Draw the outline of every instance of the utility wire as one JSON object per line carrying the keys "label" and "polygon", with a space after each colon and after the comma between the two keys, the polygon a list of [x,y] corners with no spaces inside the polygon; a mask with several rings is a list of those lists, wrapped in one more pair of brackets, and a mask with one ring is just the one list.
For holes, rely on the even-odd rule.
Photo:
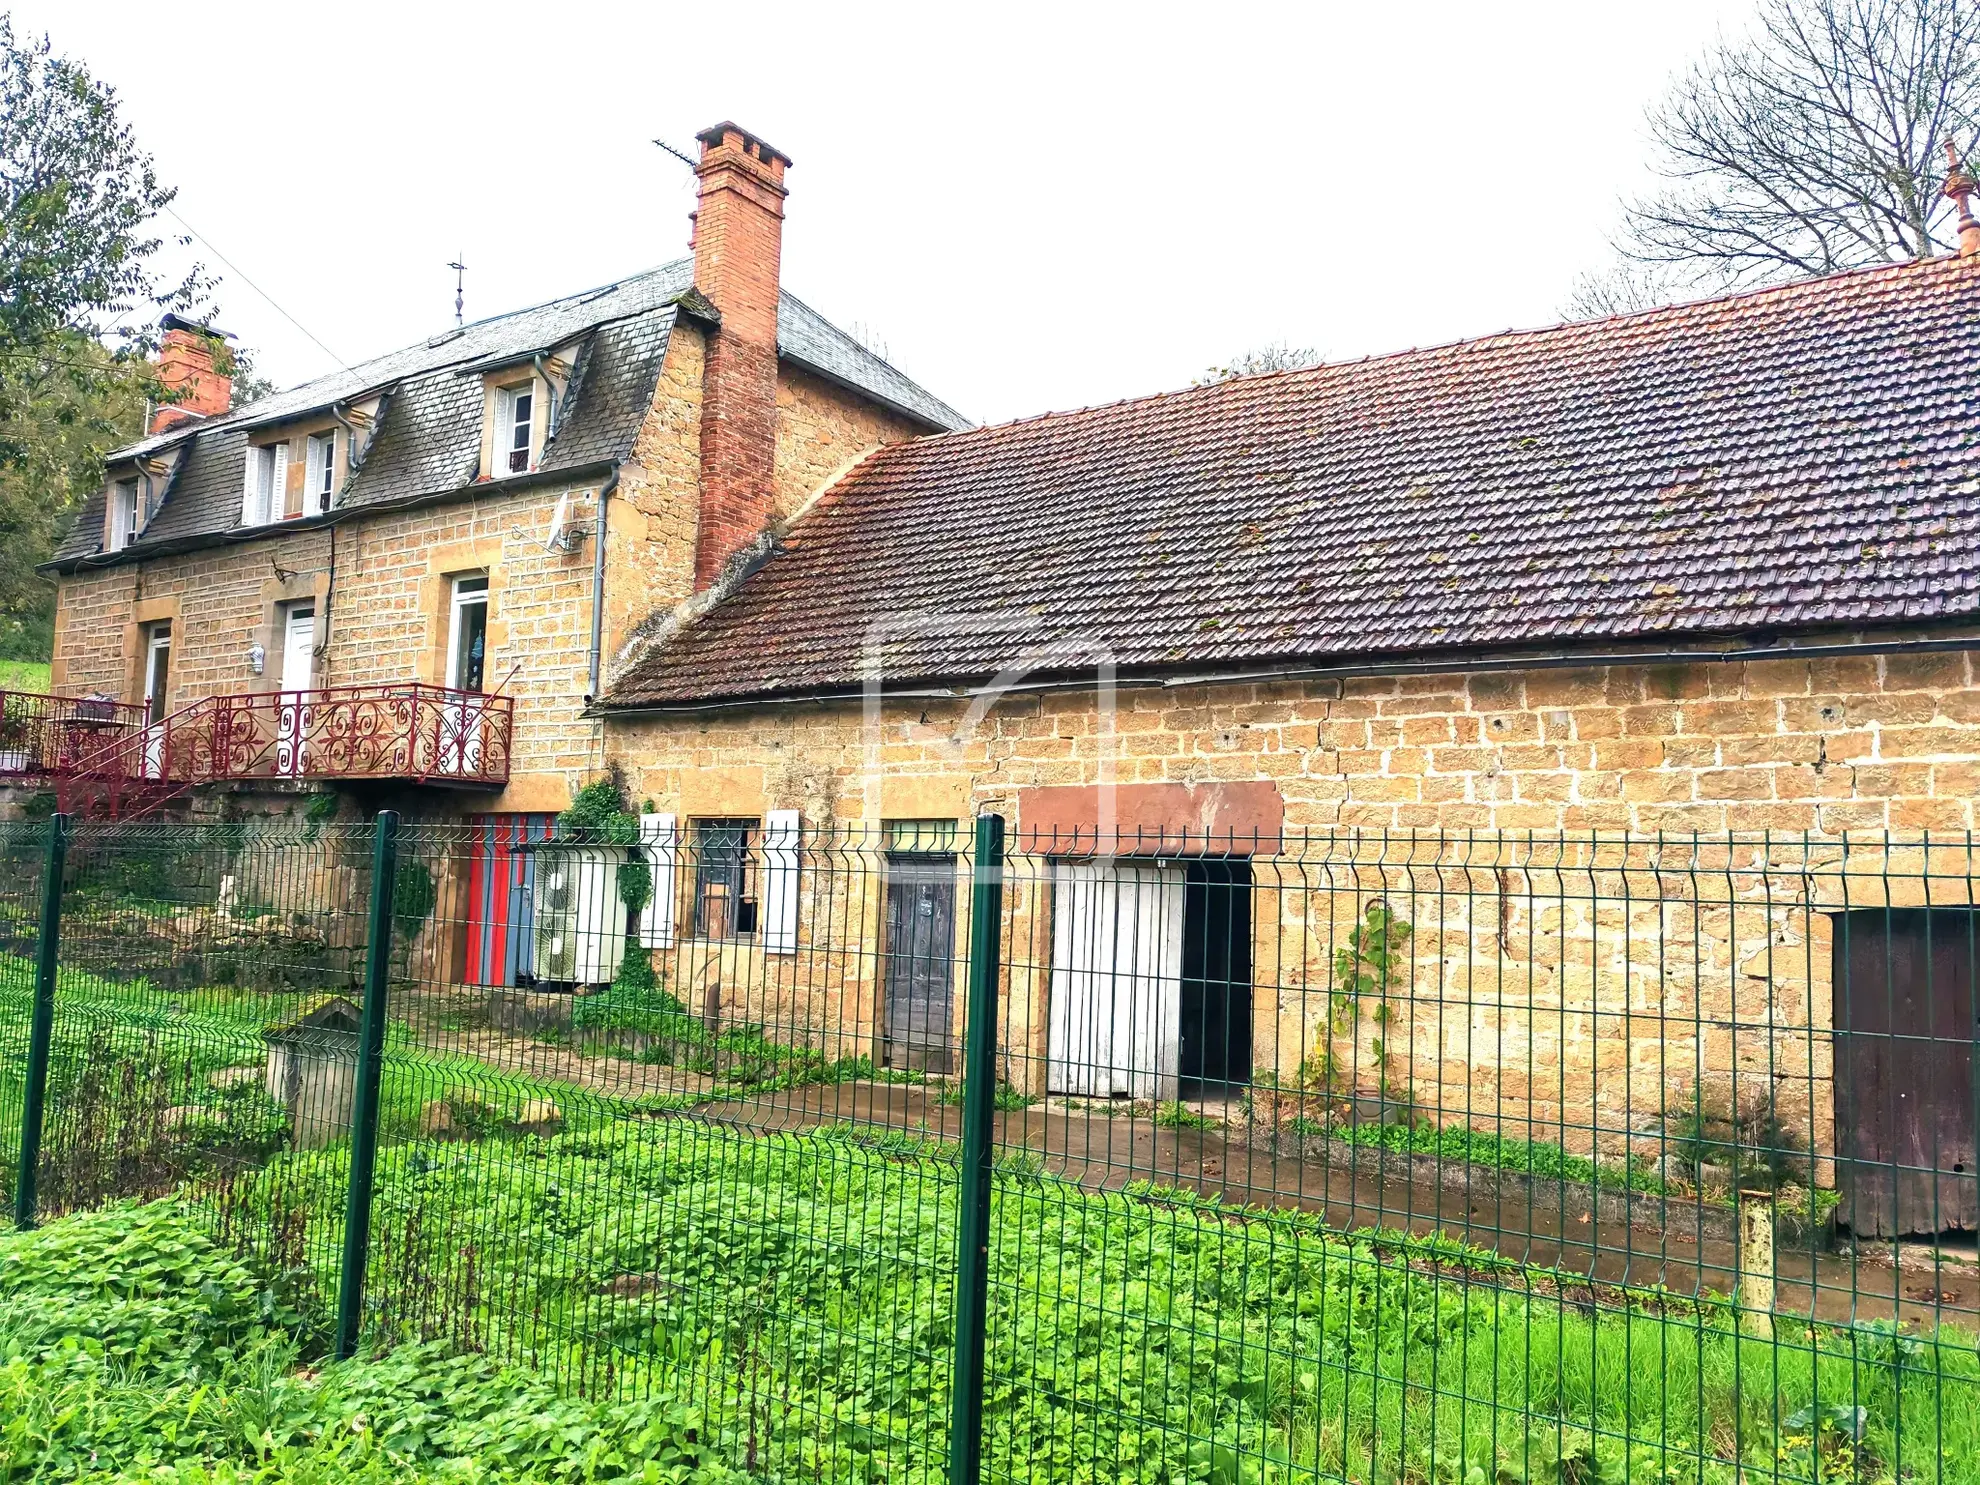
{"label": "utility wire", "polygon": [[351,369],[349,363],[314,334],[227,258],[216,245],[168,204],[162,209],[190,234],[206,244],[209,251],[243,283],[260,297],[315,345],[346,371]]}

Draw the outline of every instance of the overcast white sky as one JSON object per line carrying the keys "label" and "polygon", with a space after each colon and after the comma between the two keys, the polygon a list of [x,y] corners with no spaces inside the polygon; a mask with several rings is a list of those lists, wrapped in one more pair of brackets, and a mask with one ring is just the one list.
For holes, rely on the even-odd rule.
{"label": "overcast white sky", "polygon": [[692,178],[654,145],[730,117],[791,155],[784,284],[840,324],[868,326],[897,365],[974,418],[990,421],[1176,387],[1246,348],[1281,339],[1339,359],[1553,321],[1576,272],[1604,264],[1618,199],[1644,181],[1643,105],[1720,31],[1743,28],[1751,0],[1255,5],[989,5],[505,3],[320,7],[19,0],[17,30],[43,31],[116,88],[187,222],[237,268],[220,290],[220,318],[285,386],[336,364],[241,280],[242,273],[346,362],[390,350],[452,322],[453,257],[465,253],[470,319],[588,287],[684,254]]}

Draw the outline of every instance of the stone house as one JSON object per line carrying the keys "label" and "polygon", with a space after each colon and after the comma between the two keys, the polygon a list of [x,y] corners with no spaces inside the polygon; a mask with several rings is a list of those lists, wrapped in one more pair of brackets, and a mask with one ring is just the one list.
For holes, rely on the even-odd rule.
{"label": "stone house", "polygon": [[522,311],[446,330],[420,343],[234,410],[203,327],[168,322],[159,374],[187,394],[162,408],[149,438],[110,457],[103,491],[85,505],[49,567],[59,586],[51,689],[135,706],[141,725],[96,752],[95,766],[260,809],[300,789],[339,788],[425,812],[531,815],[563,808],[577,779],[606,762],[602,719],[587,712],[610,656],[805,506],[840,471],[880,444],[965,425],[956,413],[777,285],[785,157],[733,124],[704,132],[695,256]]}
{"label": "stone house", "polygon": [[[58,687],[139,699],[155,626],[170,625],[181,694],[241,686],[250,643],[275,655],[297,604],[324,616],[302,675],[312,687],[420,682],[523,696],[505,788],[458,806],[521,839],[584,778],[613,766],[647,811],[656,893],[638,932],[684,1000],[789,1026],[832,1050],[940,1069],[961,1023],[957,835],[985,810],[1011,820],[1024,853],[1008,908],[1008,1076],[1031,1092],[1104,1098],[1299,1083],[1315,1065],[1340,949],[1406,891],[1416,938],[1389,1047],[1420,1106],[1610,1154],[1706,1085],[1759,1081],[1819,1157],[1898,1165],[1898,1131],[1842,1110],[1856,1081],[1928,1087],[1933,1198],[1975,1208],[1971,1045],[1929,1026],[1975,1023],[1970,952],[1922,994],[1885,977],[1886,1025],[1852,1025],[1837,965],[1933,963],[1973,900],[1966,852],[1980,756],[1980,223],[1964,217],[1961,253],[1641,313],[1252,378],[975,430],[776,290],[783,157],[729,125],[705,134],[695,262],[542,308],[132,449],[59,558]],[[235,523],[243,456],[266,426],[290,439],[287,526]],[[167,490],[137,541],[109,551],[119,478]],[[458,669],[461,604],[486,603],[486,669]],[[1920,1033],[1919,1044],[1853,1063],[1839,1032]],[[506,474],[515,387],[532,388],[525,462]],[[547,539],[563,496],[572,520],[608,533],[588,549]],[[456,969],[471,982],[503,977],[486,947]],[[350,425],[364,453],[347,476],[336,435]],[[1367,1025],[1346,1033],[1349,1056],[1377,1060]],[[332,508],[307,505],[325,467]]]}

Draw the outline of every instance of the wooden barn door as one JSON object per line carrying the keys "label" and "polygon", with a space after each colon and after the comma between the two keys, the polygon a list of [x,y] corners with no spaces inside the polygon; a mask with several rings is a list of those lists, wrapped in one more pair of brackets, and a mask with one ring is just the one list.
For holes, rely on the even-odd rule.
{"label": "wooden barn door", "polygon": [[1048,1092],[1168,1100],[1178,1097],[1181,1027],[1184,873],[1181,867],[1134,863],[1111,866],[1058,860],[1053,866],[1053,953],[1048,1032]]}
{"label": "wooden barn door", "polygon": [[1965,909],[1862,910],[1838,915],[1834,948],[1837,1118],[1842,1221],[1859,1237],[1922,1235],[1980,1227],[1980,1181],[1976,1180],[1975,1044],[1977,1019],[1975,960],[1980,953],[1980,917]]}

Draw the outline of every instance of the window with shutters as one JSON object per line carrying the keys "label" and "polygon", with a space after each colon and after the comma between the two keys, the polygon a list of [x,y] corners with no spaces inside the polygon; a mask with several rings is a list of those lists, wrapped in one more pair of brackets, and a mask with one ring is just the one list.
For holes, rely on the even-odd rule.
{"label": "window with shutters", "polygon": [[491,476],[500,478],[529,472],[532,466],[533,439],[537,400],[534,380],[497,389],[497,414],[495,422]]}
{"label": "window with shutters", "polygon": [[134,541],[140,529],[139,481],[134,479],[116,481],[111,487],[104,550],[114,552],[122,549]]}
{"label": "window with shutters", "polygon": [[754,938],[759,924],[754,857],[762,822],[753,818],[712,818],[693,821],[692,851],[695,869],[694,936],[706,939]]}
{"label": "window with shutters", "polygon": [[318,514],[329,510],[335,489],[336,430],[330,430],[309,437],[306,444],[306,471],[304,505],[305,514]]}
{"label": "window with shutters", "polygon": [[285,442],[251,446],[247,451],[241,522],[245,526],[260,525],[283,519],[286,513],[289,454],[289,444]]}

